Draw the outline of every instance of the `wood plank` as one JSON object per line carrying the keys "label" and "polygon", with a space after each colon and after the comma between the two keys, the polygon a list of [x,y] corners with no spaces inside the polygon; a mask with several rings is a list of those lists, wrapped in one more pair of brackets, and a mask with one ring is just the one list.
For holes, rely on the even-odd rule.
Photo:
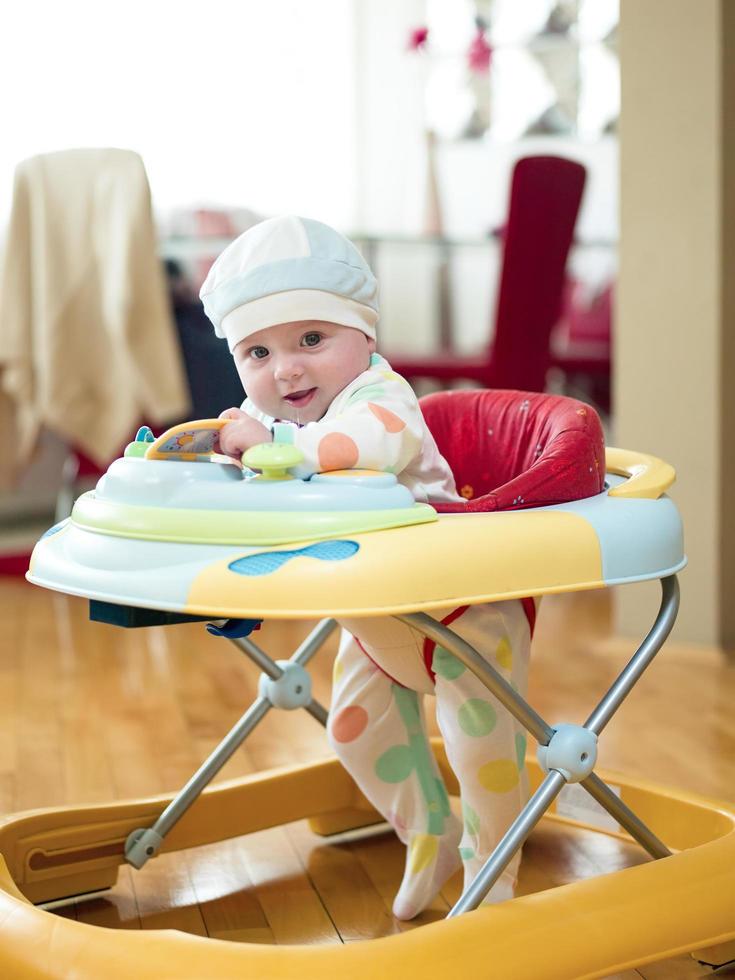
{"label": "wood plank", "polygon": [[191,850],[182,854],[208,935],[212,938],[241,942],[249,942],[273,944],[276,940],[255,891],[242,856],[243,842],[238,839]]}
{"label": "wood plank", "polygon": [[703,977],[712,977],[712,970],[696,962],[691,956],[686,955],[663,961],[649,964],[637,968],[638,975],[645,980],[698,980]]}
{"label": "wood plank", "polygon": [[[15,806],[15,779],[18,767],[18,733],[19,715],[18,706],[20,691],[20,651],[27,606],[25,601],[12,603],[10,593],[0,584],[0,612],[3,628],[0,632],[0,717],[2,721],[2,737],[0,741],[0,812],[12,811]],[[27,592],[22,598],[27,598]]]}
{"label": "wood plank", "polygon": [[207,932],[204,920],[185,860],[178,854],[160,854],[131,876],[133,890],[142,929],[174,929],[195,935],[206,936]]}
{"label": "wood plank", "polygon": [[620,973],[610,974],[600,980],[640,980],[640,974],[634,970],[626,971]]}
{"label": "wood plank", "polygon": [[309,832],[305,824],[298,823],[287,826],[288,834],[330,918],[335,925],[343,942],[350,942],[400,933],[400,927],[389,911],[384,901],[348,844],[327,844]]}
{"label": "wood plank", "polygon": [[18,649],[20,677],[18,694],[19,710],[17,733],[17,757],[18,761],[16,803],[22,809],[38,806],[62,805],[66,800],[63,772],[62,726],[60,716],[60,650],[57,637],[55,616],[50,602],[46,602],[46,614],[41,616],[34,615],[35,597],[28,593],[29,602],[23,620]]}
{"label": "wood plank", "polygon": [[275,942],[279,944],[331,944],[341,942],[339,933],[310,875],[306,871],[288,833],[289,827],[258,832],[237,840],[238,856],[253,883],[254,892],[272,931]]}
{"label": "wood plank", "polygon": [[135,873],[129,865],[122,865],[119,870],[118,879],[115,887],[101,895],[88,898],[80,898],[75,901],[74,906],[77,920],[92,925],[112,928],[141,929],[142,925],[139,913],[132,879]]}

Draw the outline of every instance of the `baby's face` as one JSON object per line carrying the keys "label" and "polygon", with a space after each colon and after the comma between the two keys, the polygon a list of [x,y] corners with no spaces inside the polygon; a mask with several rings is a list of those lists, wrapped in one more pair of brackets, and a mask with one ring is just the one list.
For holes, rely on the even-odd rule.
{"label": "baby's face", "polygon": [[368,368],[370,355],[375,349],[375,342],[357,329],[323,321],[308,320],[284,323],[265,328],[250,335],[238,344],[233,351],[236,366],[244,388],[252,402],[263,412],[277,419],[296,421],[302,424],[321,419],[334,399],[347,385]]}

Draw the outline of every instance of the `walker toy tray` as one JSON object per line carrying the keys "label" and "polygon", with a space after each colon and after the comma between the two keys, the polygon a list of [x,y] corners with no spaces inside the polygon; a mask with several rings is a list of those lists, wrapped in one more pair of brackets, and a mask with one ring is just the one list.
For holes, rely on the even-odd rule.
{"label": "walker toy tray", "polygon": [[290,618],[392,614],[525,596],[603,587],[673,574],[685,565],[681,524],[677,509],[662,491],[673,477],[670,468],[652,457],[609,449],[607,487],[600,495],[573,502],[523,511],[437,515],[427,504],[418,504],[392,474],[363,471],[342,471],[315,475],[308,481],[288,478],[286,468],[297,463],[292,446],[255,447],[245,459],[267,471],[258,477],[211,453],[221,420],[179,426],[115,462],[94,490],[80,497],[70,518],[51,529],[34,548],[28,578],[38,585],[107,602],[206,616]]}

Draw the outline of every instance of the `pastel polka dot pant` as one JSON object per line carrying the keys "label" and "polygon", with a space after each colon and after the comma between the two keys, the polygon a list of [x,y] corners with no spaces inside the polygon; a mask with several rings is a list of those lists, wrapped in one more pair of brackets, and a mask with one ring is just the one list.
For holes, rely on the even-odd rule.
{"label": "pastel polka dot pant", "polygon": [[[473,879],[527,799],[524,761],[526,740],[520,726],[470,671],[447,651],[404,624],[392,619],[342,620],[343,632],[335,667],[329,734],[334,749],[365,795],[393,827],[407,847],[406,870],[393,910],[399,918],[412,918],[432,901],[448,877],[463,863],[465,888]],[[530,644],[529,620],[520,601],[512,601],[438,612],[433,615],[464,638],[520,691],[525,694]],[[428,744],[423,709],[423,694],[435,694],[437,719],[450,763],[460,785],[462,821],[452,814],[446,790]],[[497,901],[512,897],[519,859],[517,855],[486,900]]]}

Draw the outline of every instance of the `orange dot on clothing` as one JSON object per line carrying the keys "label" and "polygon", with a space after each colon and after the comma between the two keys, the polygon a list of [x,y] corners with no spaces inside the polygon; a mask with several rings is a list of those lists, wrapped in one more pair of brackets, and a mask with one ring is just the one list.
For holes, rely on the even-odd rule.
{"label": "orange dot on clothing", "polygon": [[364,730],[368,721],[368,715],[364,708],[352,704],[340,711],[331,721],[331,732],[336,741],[343,743],[354,741]]}
{"label": "orange dot on clothing", "polygon": [[352,438],[342,433],[334,432],[328,434],[321,439],[318,448],[319,465],[323,471],[353,468],[357,463],[359,455],[358,447]]}
{"label": "orange dot on clothing", "polygon": [[368,408],[383,425],[388,433],[396,433],[402,431],[405,427],[406,423],[397,415],[381,406],[368,401]]}

